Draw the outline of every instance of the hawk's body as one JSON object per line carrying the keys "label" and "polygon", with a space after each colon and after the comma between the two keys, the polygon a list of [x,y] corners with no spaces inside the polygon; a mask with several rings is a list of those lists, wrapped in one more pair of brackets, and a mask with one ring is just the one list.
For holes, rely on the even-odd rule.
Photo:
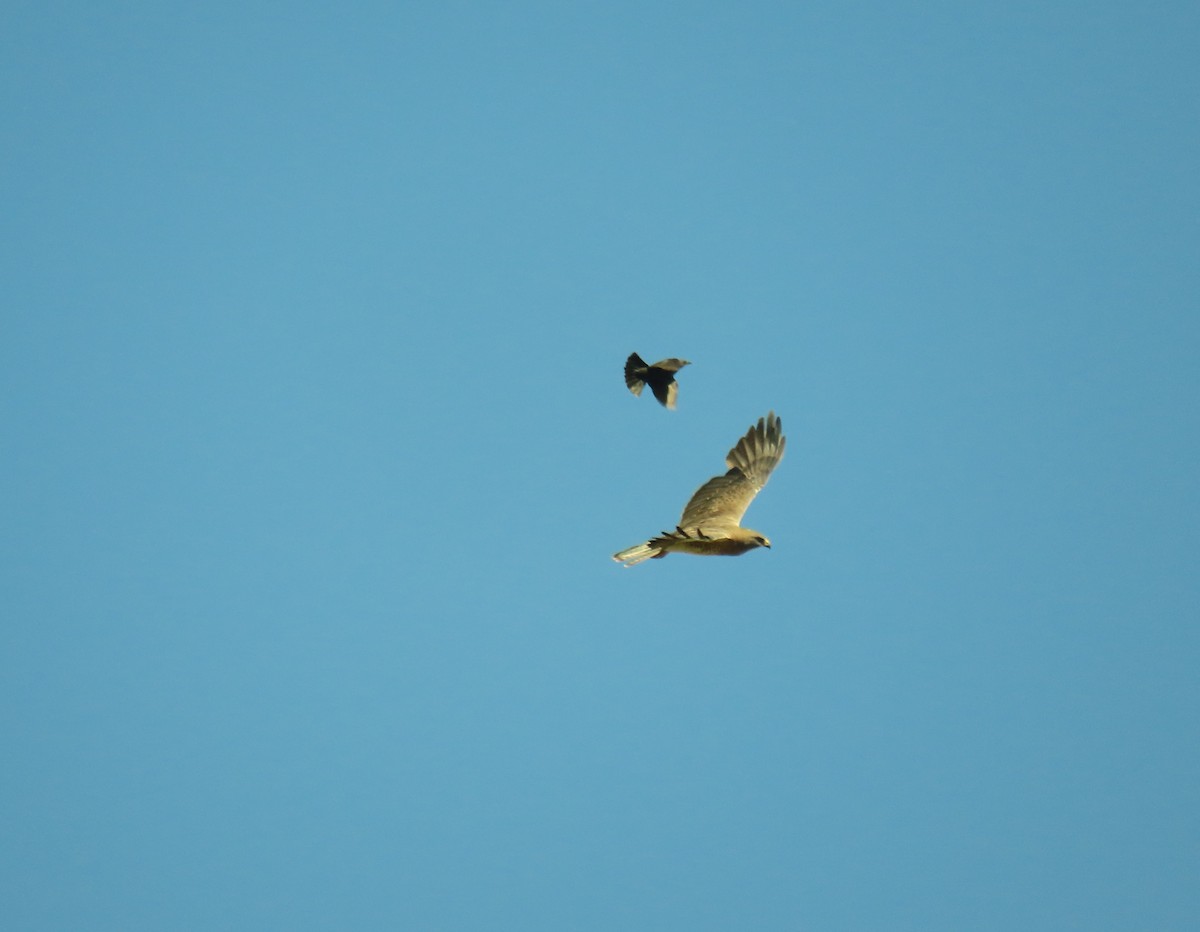
{"label": "hawk's body", "polygon": [[625,364],[624,374],[627,386],[635,396],[640,396],[645,385],[649,385],[655,397],[661,404],[669,409],[675,409],[678,390],[678,385],[675,380],[675,373],[691,363],[686,360],[675,358],[664,359],[649,366],[637,353],[631,353]]}
{"label": "hawk's body", "polygon": [[752,427],[726,456],[727,473],[711,478],[695,492],[685,508],[676,529],[615,554],[613,559],[630,567],[647,559],[664,557],[669,552],[734,556],[759,547],[770,547],[770,541],[759,532],[740,526],[740,521],[752,500],[765,485],[772,471],[783,457],[786,443],[780,420],[772,412]]}

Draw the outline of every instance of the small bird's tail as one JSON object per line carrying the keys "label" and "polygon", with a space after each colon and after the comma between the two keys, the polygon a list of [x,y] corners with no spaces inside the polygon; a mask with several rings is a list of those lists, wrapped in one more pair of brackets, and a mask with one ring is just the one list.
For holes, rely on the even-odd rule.
{"label": "small bird's tail", "polygon": [[613,555],[614,560],[622,563],[627,567],[633,566],[646,560],[665,556],[666,552],[652,541],[648,541],[634,546]]}
{"label": "small bird's tail", "polygon": [[644,387],[643,377],[646,373],[647,365],[643,359],[635,352],[630,355],[625,363],[624,374],[627,386],[635,396],[640,396],[641,392]]}

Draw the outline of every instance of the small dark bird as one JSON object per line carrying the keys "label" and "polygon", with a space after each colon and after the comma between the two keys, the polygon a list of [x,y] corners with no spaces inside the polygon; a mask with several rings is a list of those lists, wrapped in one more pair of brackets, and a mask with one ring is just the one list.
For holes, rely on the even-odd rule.
{"label": "small dark bird", "polygon": [[685,366],[690,365],[689,361],[677,358],[666,358],[649,366],[635,351],[626,360],[624,372],[627,386],[635,396],[640,396],[644,386],[648,384],[657,400],[666,408],[675,410],[678,391],[678,386],[675,380],[675,373]]}

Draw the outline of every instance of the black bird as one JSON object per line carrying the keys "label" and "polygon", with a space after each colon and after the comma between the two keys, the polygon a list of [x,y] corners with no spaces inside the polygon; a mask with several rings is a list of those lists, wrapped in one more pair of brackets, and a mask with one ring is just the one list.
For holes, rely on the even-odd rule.
{"label": "black bird", "polygon": [[635,396],[640,396],[644,386],[648,384],[657,400],[668,409],[675,409],[678,390],[678,385],[675,380],[675,373],[685,366],[690,365],[689,361],[677,358],[667,358],[648,366],[636,352],[630,355],[626,361],[624,373],[627,386]]}

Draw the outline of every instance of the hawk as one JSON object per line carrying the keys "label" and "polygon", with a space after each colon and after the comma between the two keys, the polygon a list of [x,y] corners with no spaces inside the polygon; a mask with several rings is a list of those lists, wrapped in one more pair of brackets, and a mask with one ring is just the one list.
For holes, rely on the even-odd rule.
{"label": "hawk", "polygon": [[760,419],[725,457],[729,472],[710,479],[697,490],[685,507],[677,528],[615,554],[612,558],[628,567],[652,558],[661,558],[672,552],[706,555],[736,556],[759,547],[771,547],[770,541],[760,532],[740,526],[740,520],[756,495],[766,484],[771,473],[783,456],[786,442],[780,419],[772,412]]}
{"label": "hawk", "polygon": [[627,386],[635,396],[640,396],[644,385],[649,385],[655,397],[664,407],[675,410],[678,386],[675,380],[675,372],[690,364],[687,360],[675,358],[663,359],[649,366],[635,351],[626,360],[624,373]]}

